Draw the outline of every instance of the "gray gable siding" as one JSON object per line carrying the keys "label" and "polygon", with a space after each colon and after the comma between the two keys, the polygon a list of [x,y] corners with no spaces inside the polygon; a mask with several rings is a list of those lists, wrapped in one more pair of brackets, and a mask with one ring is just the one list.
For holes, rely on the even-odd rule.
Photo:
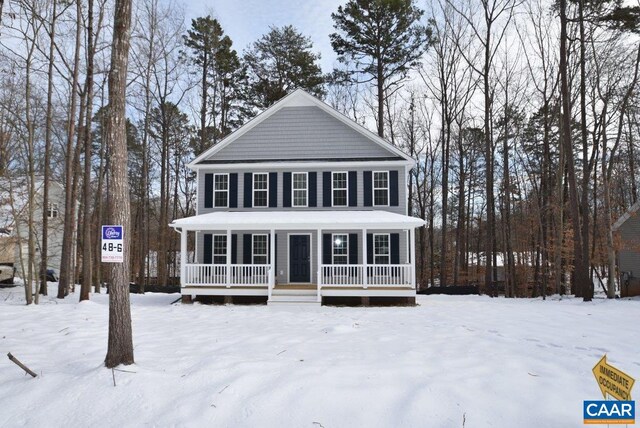
{"label": "gray gable siding", "polygon": [[314,105],[282,108],[212,156],[208,159],[217,161],[252,160],[311,159],[342,158],[364,158],[398,156],[381,146]]}
{"label": "gray gable siding", "polygon": [[[294,168],[260,168],[259,163],[253,169],[213,169],[200,169],[198,173],[198,191],[197,214],[203,214],[216,211],[226,211],[230,208],[205,208],[204,200],[205,196],[205,174],[210,173],[230,172],[238,174],[238,208],[232,211],[252,211],[282,209],[289,211],[337,210],[383,210],[406,215],[407,207],[407,183],[403,167],[376,166],[372,161],[371,166],[363,167],[344,167],[337,165],[332,168],[306,168],[302,166]],[[326,171],[357,171],[357,207],[323,207],[323,191],[322,174]],[[398,170],[398,206],[378,207],[364,207],[364,184],[363,171],[389,171]],[[317,172],[317,207],[302,208],[298,207],[283,207],[283,172],[313,172]],[[277,208],[244,208],[244,172],[277,172]]]}
{"label": "gray gable siding", "polygon": [[621,238],[621,248],[618,255],[619,259],[619,268],[621,272],[631,272],[632,276],[636,278],[640,278],[640,213],[636,212],[623,223],[618,230]]}

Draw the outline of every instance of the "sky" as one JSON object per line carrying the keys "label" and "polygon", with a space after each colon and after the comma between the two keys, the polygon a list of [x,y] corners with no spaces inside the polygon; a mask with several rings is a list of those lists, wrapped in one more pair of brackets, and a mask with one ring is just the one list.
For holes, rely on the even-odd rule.
{"label": "sky", "polygon": [[188,26],[193,18],[210,14],[219,20],[224,30],[233,41],[235,49],[240,53],[251,43],[269,31],[270,26],[294,25],[303,35],[310,37],[313,44],[313,50],[321,54],[321,65],[323,72],[330,72],[336,63],[336,56],[330,44],[329,34],[334,32],[331,13],[336,11],[339,5],[346,3],[347,0],[188,0],[185,5],[185,10]]}

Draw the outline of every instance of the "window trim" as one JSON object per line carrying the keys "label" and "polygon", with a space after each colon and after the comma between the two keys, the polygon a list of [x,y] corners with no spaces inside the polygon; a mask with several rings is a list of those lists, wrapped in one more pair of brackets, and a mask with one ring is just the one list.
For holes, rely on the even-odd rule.
{"label": "window trim", "polygon": [[[269,208],[269,172],[252,172],[252,208]],[[258,175],[262,175],[266,176],[266,189],[257,189],[256,191],[255,184],[255,177]],[[257,191],[262,192],[266,192],[266,202],[264,206],[256,206],[255,199],[256,193]]]}
{"label": "window trim", "polygon": [[331,235],[332,249],[332,255],[331,262],[332,265],[336,265],[335,260],[335,249],[336,249],[334,245],[336,237],[338,236],[342,236],[346,238],[344,241],[346,245],[345,244],[346,253],[344,254],[338,254],[338,256],[345,256],[346,258],[346,263],[344,264],[338,264],[341,265],[349,265],[349,234],[347,233],[332,233]]}
{"label": "window trim", "polygon": [[[291,206],[298,208],[305,208],[309,206],[309,181],[308,172],[291,172]],[[295,175],[301,175],[302,173],[305,177],[305,189],[295,189]],[[305,194],[305,205],[296,205],[295,200],[295,190],[299,191],[304,190]]]}
{"label": "window trim", "polygon": [[[377,207],[390,207],[390,171],[386,170],[387,171],[372,171],[372,177],[371,175],[372,183],[372,206]],[[386,185],[387,195],[387,204],[376,204],[375,196],[376,190],[382,190],[386,188],[381,187],[375,188],[375,177],[376,173],[385,173],[387,178],[387,187]]]}
{"label": "window trim", "polygon": [[54,218],[58,218],[59,216],[59,207],[58,203],[53,202],[49,202],[48,204],[47,211],[47,218],[53,219]]}
{"label": "window trim", "polygon": [[[331,207],[349,207],[349,176],[348,171],[331,171]],[[345,205],[336,205],[334,202],[334,191],[336,190],[345,190],[346,194],[345,201]],[[343,189],[342,188],[336,189],[334,187],[334,174],[345,174],[346,179],[345,182],[345,188]]]}
{"label": "window trim", "polygon": [[[213,173],[213,199],[212,208],[229,208],[230,178],[230,173]],[[227,176],[227,190],[216,190],[216,176]],[[226,193],[226,201],[225,205],[216,205],[216,192],[222,192]]]}
{"label": "window trim", "polygon": [[[372,241],[373,250],[372,248],[373,254],[373,265],[380,265],[380,263],[376,263],[376,257],[387,257],[388,263],[387,261],[386,265],[391,265],[391,248],[390,233],[374,233]],[[378,254],[376,251],[376,236],[386,236],[388,244],[388,254]]]}
{"label": "window trim", "polygon": [[[225,265],[226,265],[228,261],[227,258],[227,247],[229,243],[227,241],[227,234],[212,234],[211,249],[212,265],[220,265],[218,266]],[[225,239],[225,250],[224,254],[216,254],[215,251],[215,245],[216,237],[224,237]],[[215,261],[216,256],[225,258],[225,262],[223,263],[218,263],[216,264]]]}
{"label": "window trim", "polygon": [[[256,265],[258,264],[263,265],[260,263],[256,263],[254,259],[256,255],[259,256],[264,256],[265,258],[265,265],[269,265],[269,235],[267,234],[252,234],[251,245],[251,259],[252,265]],[[255,250],[255,244],[254,246],[256,236],[261,236],[265,237],[266,246],[265,247],[265,254],[256,254],[254,250]]]}

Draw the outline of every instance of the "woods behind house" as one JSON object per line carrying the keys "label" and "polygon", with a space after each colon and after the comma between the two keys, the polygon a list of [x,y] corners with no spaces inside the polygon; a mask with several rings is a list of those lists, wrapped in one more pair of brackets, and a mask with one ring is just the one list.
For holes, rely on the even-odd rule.
{"label": "woods behind house", "polygon": [[[418,161],[409,178],[409,212],[428,221],[418,232],[417,264],[419,289],[437,285],[478,285],[485,292],[513,297],[568,293],[591,300],[596,286],[614,297],[618,275],[615,264],[616,239],[609,226],[637,200],[640,128],[638,6],[609,1],[435,0],[423,3],[410,0],[351,0],[331,13],[335,31],[327,36],[336,54],[335,70],[322,70],[319,53],[303,28],[273,26],[249,46],[237,46],[215,16],[186,20],[184,6],[170,0],[137,0],[133,5],[125,106],[129,198],[126,204],[114,196],[110,162],[119,162],[109,143],[109,71],[111,67],[114,3],[110,0],[0,0],[0,239],[20,237],[14,261],[25,280],[26,303],[37,302],[39,293],[46,293],[45,272],[52,267],[59,271],[58,298],[63,298],[79,283],[83,300],[112,280],[100,261],[100,225],[112,223],[130,205],[129,280],[140,288],[177,284],[179,236],[167,227],[173,219],[195,214],[196,182],[188,162],[296,88],[302,88],[383,137]],[[59,266],[51,266],[52,229],[60,235]],[[63,188],[59,200],[52,189]]]}

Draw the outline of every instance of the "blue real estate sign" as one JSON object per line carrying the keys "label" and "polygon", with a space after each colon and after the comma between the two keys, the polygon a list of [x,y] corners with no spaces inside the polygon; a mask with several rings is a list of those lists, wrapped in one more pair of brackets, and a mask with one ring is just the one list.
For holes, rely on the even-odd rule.
{"label": "blue real estate sign", "polygon": [[107,263],[122,263],[124,259],[124,240],[123,225],[102,225],[102,242],[101,261]]}

